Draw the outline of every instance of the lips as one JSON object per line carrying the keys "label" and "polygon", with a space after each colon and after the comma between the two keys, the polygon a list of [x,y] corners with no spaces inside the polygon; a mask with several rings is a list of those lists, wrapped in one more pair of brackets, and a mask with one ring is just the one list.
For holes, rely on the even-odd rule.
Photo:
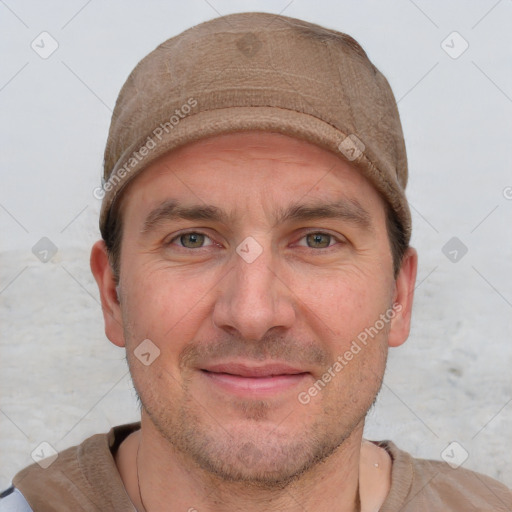
{"label": "lips", "polygon": [[251,366],[240,363],[228,363],[226,364],[222,364],[212,365],[202,369],[204,371],[215,373],[229,374],[231,375],[249,378],[257,378],[270,377],[284,375],[294,375],[306,373],[304,370],[298,369],[285,364],[274,363],[258,366]]}
{"label": "lips", "polygon": [[241,397],[263,398],[286,392],[298,387],[310,373],[283,363],[269,363],[261,365],[254,365],[232,362],[223,364],[210,365],[201,369],[209,384],[222,391]]}

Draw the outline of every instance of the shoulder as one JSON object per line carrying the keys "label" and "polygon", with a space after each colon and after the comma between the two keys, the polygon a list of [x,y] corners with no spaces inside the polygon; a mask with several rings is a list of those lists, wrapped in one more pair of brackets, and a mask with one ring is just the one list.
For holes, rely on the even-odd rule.
{"label": "shoulder", "polygon": [[[21,493],[34,510],[58,510],[59,503],[65,503],[68,507],[76,506],[77,499],[81,501],[84,499],[82,495],[88,496],[90,484],[82,469],[88,470],[80,459],[81,452],[98,453],[105,434],[97,434],[87,439],[82,443],[59,452],[55,460],[50,463],[43,461],[29,465],[15,475],[12,481],[13,486]],[[97,462],[101,467],[102,463],[101,457]]]}
{"label": "shoulder", "polygon": [[[124,437],[138,428],[140,424],[135,423],[114,427],[110,432],[91,436],[78,445],[59,452],[54,460],[47,464],[43,462],[31,464],[16,474],[12,480],[13,486],[34,510],[71,510],[98,511],[96,500],[108,504],[130,504],[127,497],[114,460],[113,453]],[[19,510],[15,508],[7,508],[4,510]],[[23,512],[32,510],[20,508]]]}
{"label": "shoulder", "polygon": [[391,489],[381,512],[387,512],[393,510],[401,510],[405,512],[463,510],[479,512],[490,511],[497,511],[510,512],[512,508],[512,491],[503,484],[494,479],[482,474],[461,467],[453,468],[445,462],[440,461],[415,458],[389,441],[384,441],[377,444],[387,450],[393,460]]}

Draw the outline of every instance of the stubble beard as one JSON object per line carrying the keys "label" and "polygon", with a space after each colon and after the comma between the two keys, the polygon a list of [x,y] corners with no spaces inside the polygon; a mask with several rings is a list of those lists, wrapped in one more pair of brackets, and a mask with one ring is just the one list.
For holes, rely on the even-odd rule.
{"label": "stubble beard", "polygon": [[271,423],[264,423],[271,405],[265,400],[237,400],[236,405],[247,426],[243,428],[231,428],[221,425],[222,418],[213,418],[190,393],[186,384],[183,388],[182,403],[177,411],[170,401],[162,407],[162,400],[152,393],[137,393],[142,407],[157,430],[177,457],[186,463],[191,463],[214,481],[228,483],[242,483],[247,487],[269,490],[283,489],[324,461],[341,448],[343,444],[358,428],[362,430],[367,412],[374,404],[382,383],[381,379],[371,398],[359,411],[350,411],[345,418],[339,416],[340,407],[324,408],[318,418],[306,428],[290,436]]}
{"label": "stubble beard", "polygon": [[[169,444],[170,454],[186,465],[193,466],[215,482],[238,483],[257,489],[275,490],[285,488],[334,454],[355,431],[362,431],[367,413],[374,404],[381,387],[387,359],[387,328],[381,339],[372,341],[380,345],[369,359],[355,367],[349,378],[340,376],[314,399],[324,400],[321,409],[311,410],[317,419],[305,427],[297,429],[292,435],[283,429],[281,424],[293,425],[294,408],[290,413],[284,412],[280,423],[266,421],[272,410],[272,401],[234,398],[230,404],[244,423],[235,426],[223,425],[223,416],[214,418],[208,410],[208,404],[199,402],[190,389],[191,377],[183,377],[180,389],[176,387],[177,379],[159,364],[159,358],[151,365],[151,374],[141,375],[135,367],[139,363],[131,356],[127,357],[135,390],[141,406],[162,438]],[[287,361],[291,352],[284,341],[279,344],[268,344],[269,351],[274,350]],[[297,399],[296,406],[304,418],[304,409],[311,405],[301,405]],[[312,350],[310,359],[321,359],[321,355]],[[212,353],[218,354],[218,347],[211,346]],[[256,356],[260,348],[255,348],[251,356]],[[331,400],[326,399],[330,393]]]}

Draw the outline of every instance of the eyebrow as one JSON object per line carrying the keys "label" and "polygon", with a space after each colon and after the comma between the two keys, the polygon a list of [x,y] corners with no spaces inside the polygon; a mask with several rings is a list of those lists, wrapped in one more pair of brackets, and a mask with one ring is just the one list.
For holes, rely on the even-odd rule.
{"label": "eyebrow", "polygon": [[[372,218],[368,211],[362,207],[360,203],[354,199],[346,198],[331,202],[314,202],[306,204],[292,204],[285,208],[278,208],[274,213],[276,221],[273,227],[286,222],[327,219],[340,219],[353,224],[367,231],[374,232]],[[217,206],[211,205],[192,205],[188,206],[181,204],[176,200],[165,200],[148,214],[141,230],[141,234],[148,233],[164,222],[178,219],[193,220],[202,220],[229,224],[234,222],[237,217],[233,213],[229,214]]]}
{"label": "eyebrow", "polygon": [[372,218],[368,211],[361,206],[359,202],[354,199],[345,198],[336,201],[305,204],[290,205],[287,209],[278,209],[277,220],[275,226],[282,223],[292,221],[301,221],[323,219],[340,219],[356,225],[365,230],[374,232]]}
{"label": "eyebrow", "polygon": [[193,220],[204,220],[227,223],[231,220],[231,216],[216,206],[210,205],[198,205],[186,206],[181,204],[175,200],[166,200],[149,213],[145,219],[141,233],[146,234],[162,223],[167,221],[180,219]]}

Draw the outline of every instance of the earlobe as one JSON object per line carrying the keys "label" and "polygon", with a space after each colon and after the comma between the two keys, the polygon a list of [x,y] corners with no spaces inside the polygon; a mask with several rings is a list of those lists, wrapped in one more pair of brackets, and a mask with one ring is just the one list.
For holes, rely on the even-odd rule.
{"label": "earlobe", "polygon": [[118,290],[108,256],[104,240],[99,240],[93,246],[91,250],[90,263],[91,270],[98,286],[105,325],[105,333],[109,340],[114,344],[121,347],[125,345],[121,311],[118,296]]}
{"label": "earlobe", "polygon": [[398,312],[392,321],[388,339],[388,343],[390,347],[395,347],[399,346],[405,342],[409,336],[414,292],[416,280],[418,256],[415,248],[409,247],[403,257],[400,271],[395,283],[395,290],[393,304],[400,305],[394,309]]}

